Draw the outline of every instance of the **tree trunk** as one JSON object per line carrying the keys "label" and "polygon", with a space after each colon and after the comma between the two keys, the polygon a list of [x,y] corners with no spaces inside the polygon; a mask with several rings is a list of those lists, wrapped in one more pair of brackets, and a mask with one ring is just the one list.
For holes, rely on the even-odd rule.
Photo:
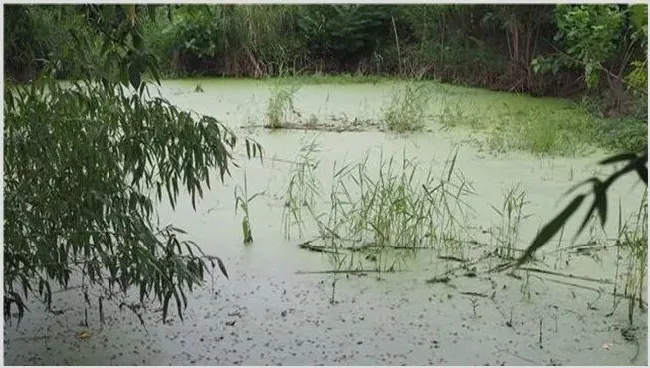
{"label": "tree trunk", "polygon": [[609,90],[609,95],[606,109],[604,113],[608,116],[617,116],[621,114],[625,114],[627,111],[627,107],[629,99],[623,80],[615,77],[606,72],[606,79],[608,84]]}

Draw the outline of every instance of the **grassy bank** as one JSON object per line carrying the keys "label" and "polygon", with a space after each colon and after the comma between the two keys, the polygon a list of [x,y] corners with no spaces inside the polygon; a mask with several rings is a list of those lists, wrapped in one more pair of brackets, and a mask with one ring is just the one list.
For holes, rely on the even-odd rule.
{"label": "grassy bank", "polygon": [[[583,103],[557,98],[539,98],[522,94],[490,91],[485,89],[465,87],[427,81],[408,79],[344,75],[320,75],[281,78],[266,78],[263,82],[275,85],[269,102],[273,117],[285,107],[278,106],[279,100],[289,108],[293,103],[293,97],[302,86],[317,85],[375,84],[381,86],[385,84],[394,85],[392,95],[384,103],[382,118],[376,125],[383,126],[386,130],[400,133],[412,131],[421,131],[434,124],[441,125],[444,129],[467,128],[485,135],[481,143],[487,151],[499,153],[515,150],[527,151],[540,155],[552,155],[571,156],[587,153],[596,148],[614,152],[628,151],[639,152],[647,146],[647,123],[642,116],[620,117],[608,117],[598,116]],[[281,119],[274,119],[273,126],[282,129]]]}

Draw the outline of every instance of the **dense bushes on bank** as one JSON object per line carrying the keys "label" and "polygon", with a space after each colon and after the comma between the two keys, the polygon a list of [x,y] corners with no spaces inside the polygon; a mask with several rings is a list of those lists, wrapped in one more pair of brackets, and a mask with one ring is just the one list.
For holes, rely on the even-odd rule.
{"label": "dense bushes on bank", "polygon": [[[137,10],[157,15],[145,18],[145,45],[158,56],[163,71],[168,77],[202,76],[254,77],[322,73],[396,76],[434,78],[444,82],[543,96],[581,96],[587,91],[602,105],[601,111],[611,115],[629,115],[640,106],[631,106],[630,101],[647,101],[647,6],[608,5],[320,5],[189,5],[139,6]],[[62,78],[74,78],[77,63],[66,49],[72,36],[59,25],[85,21],[79,6],[39,6],[5,6],[5,70],[8,76],[21,80],[31,79],[43,66],[40,60],[57,60],[57,75]],[[98,41],[88,49],[88,55],[98,54],[102,44]]]}

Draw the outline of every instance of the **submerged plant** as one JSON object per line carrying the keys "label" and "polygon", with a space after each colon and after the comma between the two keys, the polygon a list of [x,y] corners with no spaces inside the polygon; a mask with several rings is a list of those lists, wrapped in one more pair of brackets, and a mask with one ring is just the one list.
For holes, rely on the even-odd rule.
{"label": "submerged plant", "polygon": [[406,85],[402,91],[394,94],[390,103],[384,114],[384,120],[389,130],[398,132],[415,131],[421,130],[425,127],[430,97],[430,92],[425,83],[421,82],[411,82]]}

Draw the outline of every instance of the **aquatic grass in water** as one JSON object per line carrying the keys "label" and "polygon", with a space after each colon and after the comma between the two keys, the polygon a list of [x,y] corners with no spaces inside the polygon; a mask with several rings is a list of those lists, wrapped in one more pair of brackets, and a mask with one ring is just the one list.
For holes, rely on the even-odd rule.
{"label": "aquatic grass in water", "polygon": [[392,100],[384,113],[384,120],[388,129],[395,132],[418,131],[423,129],[426,124],[427,115],[430,99],[430,91],[426,83],[418,82],[409,82],[403,89],[403,91],[393,94]]}
{"label": "aquatic grass in water", "polygon": [[618,152],[638,152],[643,150],[647,145],[648,130],[647,119],[632,117],[622,117],[618,118],[596,118],[591,120],[586,131],[591,133],[595,142],[605,148]]}
{"label": "aquatic grass in water", "polygon": [[486,139],[487,148],[491,151],[500,153],[512,150],[519,150],[541,155],[561,155],[570,156],[580,153],[592,144],[600,144],[595,137],[595,129],[590,116],[583,111],[561,100],[539,99],[509,94],[484,94],[474,93],[471,98],[461,98],[448,92],[435,119],[446,128],[465,127],[485,130],[487,134]]}
{"label": "aquatic grass in water", "polygon": [[242,227],[242,232],[244,244],[248,245],[252,243],[253,239],[250,220],[249,204],[259,195],[263,194],[263,192],[256,193],[249,197],[248,192],[247,177],[245,172],[244,174],[244,187],[239,186],[239,185],[235,187],[234,196],[235,194],[235,215],[239,209],[243,212]]}
{"label": "aquatic grass in water", "polygon": [[454,103],[443,103],[444,107],[440,113],[435,116],[436,120],[445,128],[454,128],[460,126],[467,126],[473,129],[478,129],[481,125],[478,117],[467,113],[458,100]]}
{"label": "aquatic grass in water", "polygon": [[555,113],[547,113],[536,116],[529,120],[521,122],[520,129],[516,130],[519,145],[515,145],[516,148],[538,154],[556,154],[568,156],[578,154],[588,145],[584,142],[583,131],[581,128],[582,123],[579,119],[571,120],[554,112]]}
{"label": "aquatic grass in water", "polygon": [[[431,168],[423,175],[420,165],[404,156],[400,159],[380,157],[378,170],[369,169],[368,154],[361,163],[344,165],[334,164],[332,176],[333,180],[329,195],[329,210],[316,215],[316,211],[310,210],[313,220],[317,225],[327,248],[330,259],[336,269],[367,269],[368,263],[377,271],[394,271],[400,268],[421,249],[432,249],[445,254],[461,251],[469,207],[463,199],[474,193],[471,185],[455,167],[456,155],[447,160],[440,176],[435,176]],[[298,227],[302,221],[297,221]]]}
{"label": "aquatic grass in water", "polygon": [[315,158],[314,154],[320,151],[320,143],[316,135],[309,143],[303,145],[300,150],[298,162],[294,163],[290,171],[290,178],[286,195],[284,208],[282,218],[284,234],[287,239],[291,239],[291,229],[295,227],[298,231],[298,236],[302,238],[303,234],[305,220],[303,217],[303,208],[312,211],[316,205],[315,199],[319,196],[321,189],[320,183],[315,173],[321,162]]}
{"label": "aquatic grass in water", "polygon": [[640,308],[643,309],[643,295],[645,280],[647,274],[648,230],[647,192],[644,192],[640,207],[637,213],[635,221],[626,223],[621,230],[618,242],[623,251],[627,253],[626,262],[627,263],[625,280],[624,295],[628,297],[629,303],[628,315],[630,324],[633,324],[633,318],[635,303],[636,299]]}
{"label": "aquatic grass in water", "polygon": [[517,150],[529,152],[539,155],[557,155],[570,156],[584,151],[588,146],[584,139],[584,129],[579,128],[580,122],[547,114],[534,115],[531,111],[526,117],[509,116],[505,117],[496,123],[490,130],[486,139],[489,149],[495,152],[504,152],[512,150]]}
{"label": "aquatic grass in water", "polygon": [[287,114],[292,113],[297,114],[293,102],[293,97],[299,88],[294,85],[284,85],[277,83],[269,100],[267,110],[267,114],[268,126],[275,129],[282,127],[287,120]]}
{"label": "aquatic grass in water", "polygon": [[531,216],[524,214],[523,209],[528,202],[526,200],[526,192],[518,185],[509,189],[504,193],[503,202],[500,208],[492,207],[493,210],[498,214],[500,221],[493,229],[492,237],[495,242],[496,252],[497,256],[507,260],[512,260],[516,258],[516,245],[518,241],[521,222]]}

